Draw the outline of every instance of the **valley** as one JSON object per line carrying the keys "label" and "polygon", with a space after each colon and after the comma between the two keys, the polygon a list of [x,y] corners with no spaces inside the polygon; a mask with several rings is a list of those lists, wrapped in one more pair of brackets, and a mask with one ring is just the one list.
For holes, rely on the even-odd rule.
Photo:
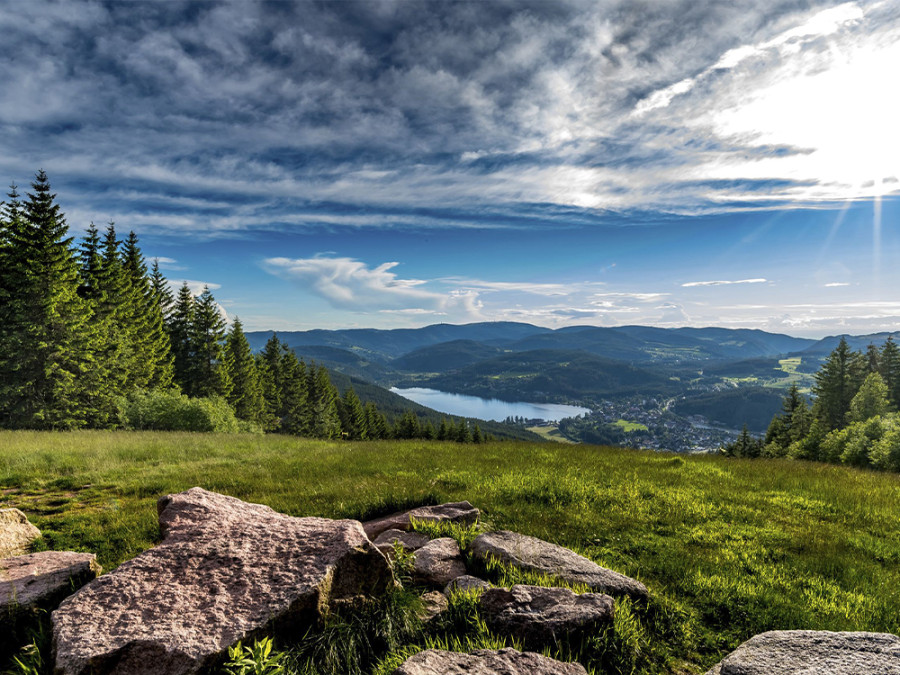
{"label": "valley", "polygon": [[[802,393],[810,395],[815,373],[840,337],[817,340],[746,329],[573,326],[555,330],[524,323],[491,322],[460,325],[438,324],[418,329],[373,330],[367,329],[295,331],[277,333],[280,339],[306,361],[313,361],[370,389],[369,394],[379,390],[416,388],[502,401],[573,405],[591,410],[588,414],[559,423],[556,437],[575,442],[612,443],[679,452],[710,452],[735,439],[745,423],[753,434],[762,434],[781,405],[781,399],[789,387],[796,384]],[[507,422],[508,430],[530,435],[529,427],[540,428],[539,417]],[[847,337],[849,343],[858,349],[885,341],[886,334]],[[264,331],[247,333],[251,347],[258,351],[273,333]],[[435,407],[437,414],[453,412]]]}

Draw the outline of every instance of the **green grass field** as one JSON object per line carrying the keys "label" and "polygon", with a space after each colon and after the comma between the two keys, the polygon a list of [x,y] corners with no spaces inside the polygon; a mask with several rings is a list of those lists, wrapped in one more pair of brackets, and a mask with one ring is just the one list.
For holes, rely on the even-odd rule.
{"label": "green grass field", "polygon": [[620,427],[623,431],[627,432],[640,431],[648,431],[648,427],[644,424],[630,421],[624,419],[620,419],[615,422],[615,425]]}
{"label": "green grass field", "polygon": [[900,477],[814,463],[671,455],[599,447],[507,442],[471,446],[427,441],[325,442],[274,436],[104,432],[50,433],[0,432],[0,507],[20,507],[45,534],[45,547],[96,552],[106,571],[154,544],[158,537],[155,503],[159,496],[198,485],[272,507],[291,515],[365,518],[422,503],[467,499],[480,508],[491,527],[512,529],[562,544],[646,583],[654,598],[649,608],[634,613],[635,624],[627,635],[624,620],[633,615],[623,607],[615,644],[620,654],[592,672],[700,673],[752,634],[773,629],[813,629],[900,632]]}

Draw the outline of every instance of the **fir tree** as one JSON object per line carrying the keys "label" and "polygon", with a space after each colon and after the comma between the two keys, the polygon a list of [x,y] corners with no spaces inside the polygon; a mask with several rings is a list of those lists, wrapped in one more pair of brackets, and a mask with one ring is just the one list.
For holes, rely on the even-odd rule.
{"label": "fir tree", "polygon": [[198,397],[218,396],[227,398],[231,392],[232,386],[229,376],[229,366],[223,344],[226,330],[226,322],[220,313],[218,305],[207,286],[195,303],[191,335],[191,341],[195,350],[190,368],[191,378],[191,390],[190,395]]}
{"label": "fir tree", "polygon": [[364,408],[353,388],[349,387],[345,392],[342,401],[342,406],[344,413],[344,419],[342,422],[342,429],[351,440],[357,440],[369,438],[366,415]]}
{"label": "fir tree", "polygon": [[263,390],[255,360],[239,319],[236,317],[227,336],[225,345],[226,361],[229,365],[229,377],[232,383],[232,390],[227,399],[235,411],[237,418],[263,426],[266,422]]}
{"label": "fir tree", "polygon": [[412,411],[407,409],[403,413],[397,420],[394,427],[394,437],[401,439],[411,439],[420,437],[420,426],[418,418]]}
{"label": "fir tree", "polygon": [[383,439],[388,437],[389,433],[387,422],[383,414],[377,408],[375,404],[371,402],[367,402],[364,408],[366,419],[366,428],[371,439]]}
{"label": "fir tree", "polygon": [[894,409],[900,409],[900,349],[890,335],[885,342],[882,348],[879,361],[880,369],[880,373],[888,390],[888,395]]}
{"label": "fir tree", "polygon": [[186,395],[191,395],[193,391],[193,379],[192,366],[196,349],[194,342],[193,330],[195,307],[194,297],[185,281],[179,291],[167,326],[173,360],[174,381]]}
{"label": "fir tree", "polygon": [[324,438],[328,439],[340,437],[341,430],[336,403],[338,396],[337,392],[330,380],[327,370],[323,366],[315,367],[314,363],[308,370],[309,394],[308,404],[311,426],[310,435],[317,438]]}
{"label": "fir tree", "polygon": [[280,401],[280,407],[277,413],[281,422],[280,427],[283,432],[296,435],[315,436],[314,422],[311,418],[310,406],[309,373],[305,363],[297,359],[296,355],[292,349],[282,343],[280,347],[280,355],[276,377],[276,385],[279,391]]}
{"label": "fir tree", "polygon": [[174,297],[168,281],[162,273],[159,266],[159,261],[156,257],[151,265],[150,282],[153,296],[159,308],[165,324],[167,324],[175,303]]}
{"label": "fir tree", "polygon": [[865,370],[865,361],[860,353],[852,351],[843,336],[837,348],[831,352],[826,362],[815,376],[814,392],[816,396],[814,411],[827,430],[844,428],[851,401],[862,383]]}
{"label": "fir tree", "polygon": [[0,390],[5,426],[34,428],[63,429],[83,426],[91,416],[92,401],[91,392],[84,389],[83,377],[92,367],[90,346],[93,335],[88,308],[78,294],[79,272],[66,222],[45,173],[39,170],[24,206],[20,207],[12,196],[4,211],[4,265],[2,282],[4,297],[2,352],[0,356]]}
{"label": "fir tree", "polygon": [[265,418],[264,429],[268,431],[277,431],[281,425],[281,419],[282,397],[280,384],[282,380],[281,369],[282,347],[277,335],[273,334],[262,351],[256,358],[257,366],[265,404]]}

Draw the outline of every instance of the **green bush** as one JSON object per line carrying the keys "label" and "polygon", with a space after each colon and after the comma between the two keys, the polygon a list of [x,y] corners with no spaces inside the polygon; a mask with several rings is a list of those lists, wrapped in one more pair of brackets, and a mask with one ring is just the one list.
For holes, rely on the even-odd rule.
{"label": "green bush", "polygon": [[129,428],[138,430],[211,432],[225,432],[256,431],[255,425],[240,421],[236,418],[233,410],[225,400],[219,397],[203,398],[190,398],[176,390],[155,390],[139,392],[120,402],[124,423]]}

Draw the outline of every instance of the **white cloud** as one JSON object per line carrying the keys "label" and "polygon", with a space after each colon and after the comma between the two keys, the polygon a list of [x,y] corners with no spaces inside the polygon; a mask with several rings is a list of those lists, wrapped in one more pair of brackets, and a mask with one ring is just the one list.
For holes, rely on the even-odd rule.
{"label": "white cloud", "polygon": [[690,282],[681,284],[682,287],[696,287],[717,286],[743,284],[753,284],[766,283],[768,280],[764,278],[751,278],[753,279],[733,280],[720,280],[704,281]]}
{"label": "white cloud", "polygon": [[322,297],[335,307],[357,311],[410,310],[416,311],[447,312],[452,310],[465,315],[477,315],[480,305],[477,293],[460,291],[441,293],[423,288],[428,282],[424,280],[399,278],[393,270],[399,262],[387,262],[372,268],[362,261],[345,257],[320,257],[295,259],[276,257],[266,259],[263,266],[266,271],[285,279],[292,281]]}
{"label": "white cloud", "polygon": [[828,288],[841,287],[845,287],[850,285],[849,283],[845,282],[832,282],[824,284],[824,287]]}

